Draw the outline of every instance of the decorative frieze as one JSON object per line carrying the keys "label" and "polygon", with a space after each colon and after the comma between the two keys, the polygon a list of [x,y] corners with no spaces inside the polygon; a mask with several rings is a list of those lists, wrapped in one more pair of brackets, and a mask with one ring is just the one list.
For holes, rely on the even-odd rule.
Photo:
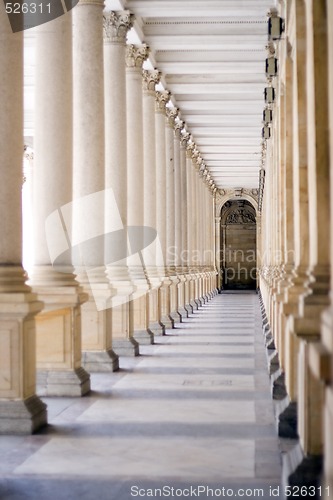
{"label": "decorative frieze", "polygon": [[140,46],[136,46],[132,44],[126,46],[126,66],[129,68],[141,68],[143,64],[144,61],[148,58],[149,52],[149,47],[145,44]]}
{"label": "decorative frieze", "polygon": [[112,12],[106,12],[103,16],[103,25],[104,41],[107,43],[118,43],[125,44],[126,42],[127,33],[131,28],[133,24],[134,20],[134,16],[128,11],[124,11],[120,12],[110,11]]}

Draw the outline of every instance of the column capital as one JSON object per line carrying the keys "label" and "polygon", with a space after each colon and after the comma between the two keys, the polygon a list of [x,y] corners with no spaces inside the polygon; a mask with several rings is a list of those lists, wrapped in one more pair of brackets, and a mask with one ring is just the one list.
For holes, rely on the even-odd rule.
{"label": "column capital", "polygon": [[175,122],[174,128],[175,134],[175,136],[180,142],[182,138],[182,131],[184,127],[185,123],[185,122],[181,120],[177,122]]}
{"label": "column capital", "polygon": [[187,157],[191,159],[193,158],[193,153],[196,147],[195,143],[188,143],[186,147]]}
{"label": "column capital", "polygon": [[134,17],[129,11],[120,11],[118,12],[112,11],[104,13],[103,18],[103,26],[104,42],[109,43],[115,43],[126,44],[126,39],[127,33],[132,26],[133,25]]}
{"label": "column capital", "polygon": [[129,68],[141,68],[143,64],[144,61],[148,58],[149,52],[149,47],[145,44],[144,44],[140,46],[136,46],[132,44],[126,46],[126,66]]}
{"label": "column capital", "polygon": [[167,106],[166,111],[167,124],[172,128],[174,128],[175,124],[175,121],[178,115],[179,111],[179,109],[174,107],[172,108],[168,108]]}
{"label": "column capital", "polygon": [[181,137],[181,146],[185,148],[187,148],[188,145],[191,137],[191,134],[187,132],[185,132]]}
{"label": "column capital", "polygon": [[155,87],[159,82],[161,77],[161,73],[160,71],[155,69],[156,70],[143,70],[142,72],[143,82],[142,80],[143,87],[143,91],[147,93],[151,92],[155,93]]}
{"label": "column capital", "polygon": [[167,103],[170,99],[170,91],[164,91],[162,92],[156,91],[155,104],[155,110],[158,112],[165,114],[166,110],[166,105]]}

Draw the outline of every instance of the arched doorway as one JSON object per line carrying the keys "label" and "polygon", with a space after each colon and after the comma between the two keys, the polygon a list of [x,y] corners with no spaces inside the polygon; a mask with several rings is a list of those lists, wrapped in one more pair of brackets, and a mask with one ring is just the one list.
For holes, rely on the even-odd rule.
{"label": "arched doorway", "polygon": [[237,290],[256,289],[256,215],[255,208],[246,200],[229,200],[223,206],[221,212],[221,260],[220,267],[222,275],[222,288],[228,290]]}

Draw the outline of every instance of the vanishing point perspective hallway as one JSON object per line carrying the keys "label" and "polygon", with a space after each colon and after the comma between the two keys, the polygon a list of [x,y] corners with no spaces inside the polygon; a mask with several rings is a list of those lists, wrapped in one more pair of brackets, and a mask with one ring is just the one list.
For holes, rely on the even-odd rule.
{"label": "vanishing point perspective hallway", "polygon": [[67,499],[102,500],[159,497],[154,490],[164,488],[165,496],[196,496],[206,498],[223,495],[219,491],[240,496],[268,498],[270,489],[277,488],[281,479],[280,453],[274,421],[258,296],[255,292],[220,293],[163,336],[155,338],[155,344],[142,347],[140,356],[135,358],[122,358],[120,372],[92,375],[92,393],[82,399],[60,398],[45,398],[49,409],[49,426],[31,437],[2,437],[0,442],[1,468],[0,498],[8,500],[33,499],[63,500]]}

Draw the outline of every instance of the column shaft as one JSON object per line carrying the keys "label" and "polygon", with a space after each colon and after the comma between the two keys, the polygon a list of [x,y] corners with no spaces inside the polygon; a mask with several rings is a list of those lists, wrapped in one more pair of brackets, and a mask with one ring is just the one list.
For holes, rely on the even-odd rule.
{"label": "column shaft", "polygon": [[134,288],[130,303],[130,331],[134,338],[141,343],[153,343],[153,334],[148,330],[149,310],[149,299],[147,295],[149,288],[141,252],[145,248],[143,225],[144,227],[144,173],[143,128],[142,73],[142,64],[148,56],[148,50],[146,46],[137,47],[129,44],[126,51],[127,127],[127,220],[128,226],[137,226],[140,232],[135,238],[135,245],[138,249],[129,256],[128,261],[129,270]]}
{"label": "column shaft", "polygon": [[[82,337],[83,361],[87,360],[87,366],[92,367],[91,351],[108,351],[111,343],[110,314],[110,286],[105,273],[104,248],[106,228],[105,223],[105,205],[106,201],[105,180],[105,146],[104,95],[103,38],[103,0],[80,0],[73,12],[73,70],[74,136],[73,219],[72,242],[80,247],[80,256],[75,260],[76,272],[79,281],[89,295],[89,299],[82,307]],[[91,245],[85,247],[85,242],[90,240]]]}
{"label": "column shaft", "polygon": [[23,138],[23,33],[12,34],[3,3],[0,7],[0,64],[3,72],[0,82],[0,145],[2,153],[0,168],[1,177],[0,190],[0,207],[1,211],[0,228],[2,239],[0,251],[0,344],[1,359],[0,368],[0,434],[20,434],[31,433],[47,423],[46,405],[35,395],[36,376],[35,327],[34,316],[42,309],[42,305],[25,283],[26,277],[22,267],[22,203],[21,198],[22,182]]}
{"label": "column shaft", "polygon": [[126,11],[120,12],[110,12],[104,14],[104,82],[105,104],[105,187],[113,192],[116,206],[105,211],[106,227],[116,228],[119,219],[121,231],[113,234],[117,235],[117,241],[112,240],[112,232],[106,243],[106,257],[107,273],[112,290],[110,327],[113,334],[108,336],[108,344],[105,351],[100,351],[98,357],[106,359],[104,363],[99,363],[100,367],[116,370],[118,366],[118,360],[113,351],[118,355],[133,355],[138,354],[138,343],[130,336],[129,317],[129,299],[133,289],[127,267],[127,196],[127,152],[126,87],[126,71],[125,67],[126,37],[128,31],[132,25],[132,16]]}
{"label": "column shaft", "polygon": [[70,230],[72,226],[72,213],[66,208],[71,205],[72,197],[73,120],[72,114],[72,17],[70,12],[59,18],[39,27],[36,32],[36,86],[33,189],[34,243],[35,241],[34,266],[31,275],[31,284],[45,305],[45,309],[36,319],[38,382],[38,391],[41,395],[56,396],[85,395],[90,389],[89,376],[81,366],[81,305],[88,298],[76,281],[72,269],[69,249],[59,256],[60,265],[51,265],[50,254],[55,256],[59,238],[58,229],[61,225],[60,217],[63,217],[64,225]]}
{"label": "column shaft", "polygon": [[[161,74],[157,71],[149,71],[143,70],[143,135],[144,177],[144,223],[145,227],[157,230],[157,175],[156,152],[155,100],[156,93],[155,86],[159,81]],[[160,322],[159,301],[159,288],[161,284],[158,266],[163,260],[161,244],[158,233],[156,239],[151,242],[143,254],[149,281],[151,285],[149,292],[149,331],[156,335],[162,335],[164,332],[164,325]]]}

